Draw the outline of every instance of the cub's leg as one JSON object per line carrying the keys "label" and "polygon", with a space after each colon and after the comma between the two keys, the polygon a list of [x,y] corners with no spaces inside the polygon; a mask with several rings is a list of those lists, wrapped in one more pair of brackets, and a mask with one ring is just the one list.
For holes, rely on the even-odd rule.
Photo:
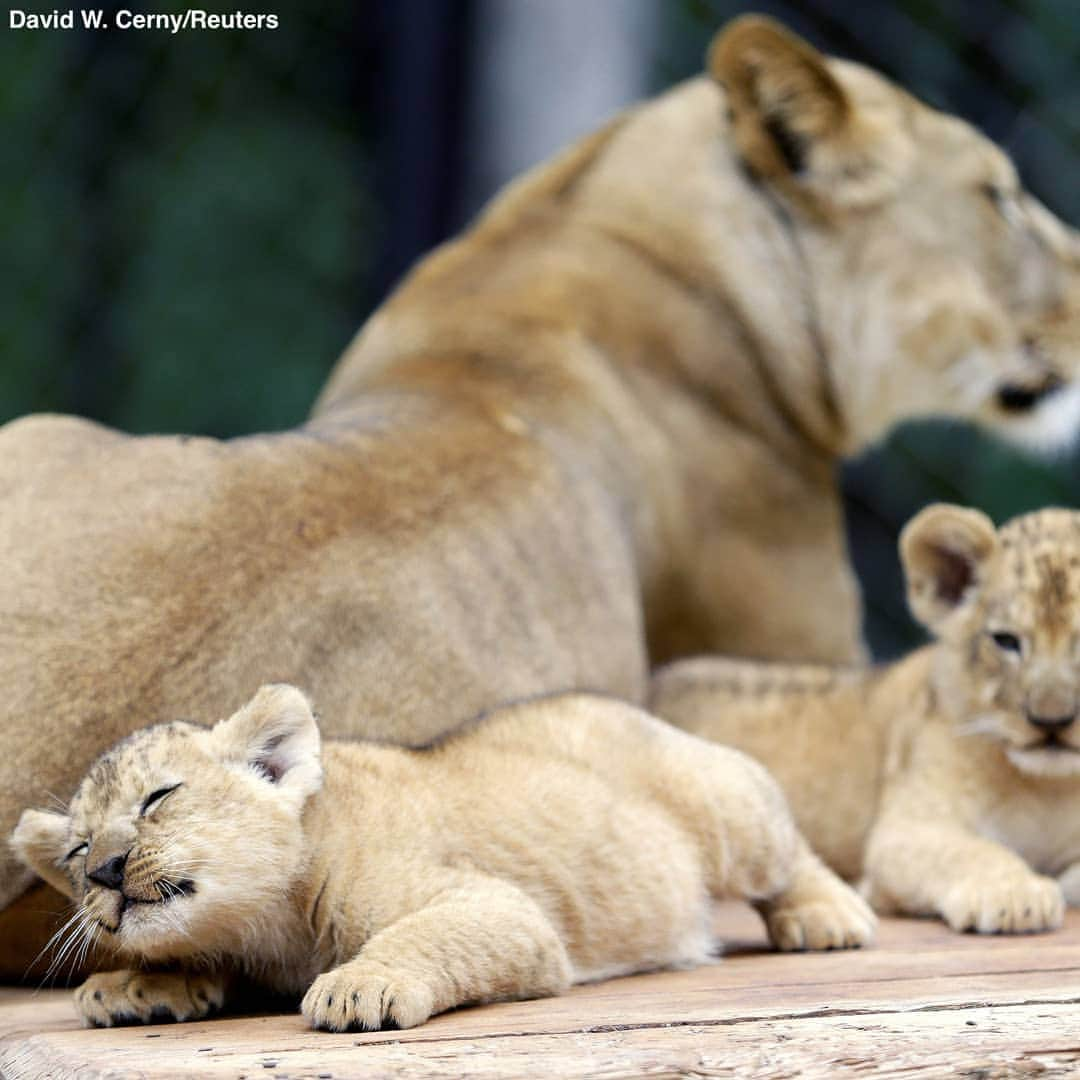
{"label": "cub's leg", "polygon": [[565,991],[571,983],[571,962],[555,929],[534,901],[514,885],[480,875],[441,893],[426,906],[406,916],[377,933],[363,946],[356,958],[315,979],[304,998],[300,1010],[314,1027],[334,1031],[413,1027],[434,1014],[464,1004],[555,995]]}
{"label": "cub's leg", "polygon": [[221,976],[204,973],[164,972],[145,972],[122,970],[93,975],[75,991],[75,1005],[86,1025],[104,1027],[135,1023],[148,1023],[166,1020],[180,1021],[201,1019],[224,1004],[226,981]]}
{"label": "cub's leg", "polygon": [[668,727],[649,749],[648,764],[653,777],[663,777],[664,788],[656,793],[696,838],[705,857],[708,887],[715,897],[734,896],[753,902],[764,917],[774,947],[785,950],[857,947],[871,942],[877,920],[864,900],[814,855],[797,829],[779,785],[763,767],[744,753],[708,743]]}
{"label": "cub's leg", "polygon": [[[957,824],[956,817],[945,807],[931,817],[924,814],[915,815],[887,804],[868,838],[865,886],[875,907],[911,914],[940,916],[953,930],[998,933],[1045,931],[1061,926],[1064,910],[1062,888],[1056,880],[1035,873],[1016,853]],[[918,806],[916,792],[897,792],[889,802]]]}

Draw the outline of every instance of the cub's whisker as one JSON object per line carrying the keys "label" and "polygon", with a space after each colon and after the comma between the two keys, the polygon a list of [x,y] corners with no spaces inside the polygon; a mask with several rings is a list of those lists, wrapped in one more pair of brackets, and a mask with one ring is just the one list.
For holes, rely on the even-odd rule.
{"label": "cub's whisker", "polygon": [[953,730],[959,737],[986,736],[1000,738],[1001,734],[997,721],[992,717],[980,716],[955,726]]}
{"label": "cub's whisker", "polygon": [[[42,947],[27,967],[26,972],[27,974],[65,934],[82,915],[81,907],[76,906],[71,914]],[[49,976],[52,965],[50,964],[37,989],[40,990]]]}
{"label": "cub's whisker", "polygon": [[[88,933],[93,919],[85,909],[80,908],[77,914],[77,924],[57,952],[45,975],[45,980],[49,979],[53,974],[61,971],[65,960],[72,956],[74,950],[82,940],[84,934]],[[72,966],[70,970],[72,974],[76,968]]]}

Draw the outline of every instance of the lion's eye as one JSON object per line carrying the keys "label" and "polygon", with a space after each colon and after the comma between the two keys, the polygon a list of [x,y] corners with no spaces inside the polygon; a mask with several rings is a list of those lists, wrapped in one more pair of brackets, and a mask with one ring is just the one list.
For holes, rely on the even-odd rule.
{"label": "lion's eye", "polygon": [[991,635],[993,641],[1000,649],[1007,652],[1020,653],[1022,649],[1021,641],[1017,635],[1009,632],[994,632]]}
{"label": "lion's eye", "polygon": [[182,785],[178,783],[173,785],[157,789],[145,797],[140,810],[140,816],[145,815],[169,795]]}
{"label": "lion's eye", "polygon": [[86,854],[89,847],[88,841],[83,841],[66,854],[64,861],[66,862],[77,856]]}

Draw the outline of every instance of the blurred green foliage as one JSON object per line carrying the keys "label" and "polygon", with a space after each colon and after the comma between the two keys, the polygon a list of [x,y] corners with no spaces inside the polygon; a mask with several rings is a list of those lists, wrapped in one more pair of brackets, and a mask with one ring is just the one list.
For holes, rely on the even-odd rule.
{"label": "blurred green foliage", "polygon": [[40,409],[76,412],[135,432],[180,431],[225,435],[290,426],[302,420],[325,375],[360,320],[365,281],[379,237],[370,191],[370,141],[355,113],[347,48],[351,15],[347,5],[317,3],[276,5],[283,26],[278,32],[161,33],[7,33],[0,40],[0,119],[7,138],[0,144],[0,247],[7,269],[0,297],[0,419]]}

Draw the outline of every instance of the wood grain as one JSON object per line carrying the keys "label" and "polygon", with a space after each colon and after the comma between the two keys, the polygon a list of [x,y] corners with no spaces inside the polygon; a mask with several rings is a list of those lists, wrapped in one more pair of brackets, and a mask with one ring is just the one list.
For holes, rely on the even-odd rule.
{"label": "wood grain", "polygon": [[726,905],[717,925],[730,948],[723,962],[689,972],[665,972],[576,988],[562,998],[461,1010],[409,1031],[340,1035],[310,1032],[297,1015],[230,1017],[193,1024],[86,1031],[79,1026],[66,991],[0,990],[0,1074],[12,1080],[28,1078],[311,1077],[631,1077],[805,1077],[883,1076],[1053,1077],[1080,1075],[1080,913],[1071,913],[1062,932],[1040,936],[989,938],[957,935],[929,921],[886,920],[876,948],[857,953],[779,955],[766,952],[757,916],[745,909]]}

